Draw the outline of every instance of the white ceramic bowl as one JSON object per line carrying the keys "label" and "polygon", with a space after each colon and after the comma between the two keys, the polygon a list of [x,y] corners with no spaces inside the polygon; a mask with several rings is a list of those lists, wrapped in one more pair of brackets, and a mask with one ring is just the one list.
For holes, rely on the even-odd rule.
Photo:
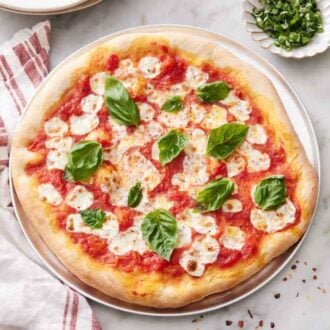
{"label": "white ceramic bowl", "polygon": [[330,0],[316,0],[319,9],[320,9],[323,21],[323,26],[324,32],[320,33],[317,33],[310,43],[305,46],[293,49],[291,52],[274,45],[274,39],[261,30],[256,24],[256,21],[252,14],[254,8],[261,8],[260,0],[243,0],[243,17],[246,29],[251,35],[252,39],[256,41],[261,47],[267,49],[273,53],[284,57],[300,59],[306,57],[310,57],[325,51],[330,45]]}

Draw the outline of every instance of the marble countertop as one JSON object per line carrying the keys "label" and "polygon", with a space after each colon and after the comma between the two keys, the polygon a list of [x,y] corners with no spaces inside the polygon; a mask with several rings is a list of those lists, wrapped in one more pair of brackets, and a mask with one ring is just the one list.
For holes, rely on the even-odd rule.
{"label": "marble countertop", "polygon": [[[137,0],[104,0],[101,4],[78,13],[49,17],[21,16],[0,11],[0,44],[20,28],[27,27],[47,18],[52,21],[51,64],[52,68],[70,54],[84,45],[100,37],[121,29],[147,24],[170,23],[191,25],[209,29],[221,33],[238,41],[265,57],[281,72],[294,87],[308,110],[318,138],[321,154],[321,162],[325,170],[330,157],[330,50],[314,58],[297,61],[280,58],[258,47],[245,32],[241,17],[241,0],[210,0],[202,2],[198,0]],[[275,329],[287,330],[296,328],[300,330],[309,329],[325,330],[330,328],[330,260],[329,256],[330,240],[330,222],[327,215],[330,204],[330,176],[324,170],[322,179],[320,203],[316,218],[304,243],[293,262],[269,284],[255,294],[227,308],[200,316],[163,319],[131,315],[92,303],[104,329],[165,330],[204,330],[239,329],[239,321],[244,321],[244,329],[270,329],[272,321]],[[226,320],[232,321],[232,325],[226,325]]]}

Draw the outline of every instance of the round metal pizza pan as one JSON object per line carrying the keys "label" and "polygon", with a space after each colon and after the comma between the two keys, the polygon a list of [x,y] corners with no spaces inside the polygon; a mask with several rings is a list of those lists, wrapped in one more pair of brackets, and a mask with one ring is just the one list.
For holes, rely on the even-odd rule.
{"label": "round metal pizza pan", "polygon": [[69,13],[88,8],[97,4],[101,2],[102,0],[89,0],[85,1],[80,1],[78,4],[77,2],[71,6],[67,7],[56,8],[48,9],[37,9],[31,10],[20,8],[18,8],[3,4],[0,3],[0,10],[2,10],[13,13],[27,15],[55,15]]}
{"label": "round metal pizza pan", "polygon": [[[303,236],[301,240],[292,247],[285,253],[276,258],[248,280],[227,291],[209,296],[202,300],[177,309],[158,309],[135,305],[112,298],[85,284],[66,269],[54,255],[34,229],[22,209],[11,182],[11,190],[13,202],[18,220],[24,233],[34,250],[52,273],[58,278],[81,294],[99,303],[119,310],[137,314],[153,316],[178,316],[199,314],[219,309],[234,303],[252,294],[265,285],[279,273],[288,264],[300,247],[307,233]],[[305,108],[292,87],[280,73],[267,61],[241,44],[222,35],[202,29],[187,26],[169,25],[157,25],[134,28],[109,35],[98,40],[77,51],[54,69],[37,90],[33,98],[37,98],[39,93],[51,77],[61,70],[63,63],[68,63],[87,51],[119,35],[141,32],[155,33],[159,32],[174,31],[202,37],[220,45],[231,51],[238,57],[252,65],[261,71],[272,81],[282,100],[310,161],[314,166],[320,178],[320,165],[319,150],[314,130]],[[25,111],[30,111],[28,105]]]}

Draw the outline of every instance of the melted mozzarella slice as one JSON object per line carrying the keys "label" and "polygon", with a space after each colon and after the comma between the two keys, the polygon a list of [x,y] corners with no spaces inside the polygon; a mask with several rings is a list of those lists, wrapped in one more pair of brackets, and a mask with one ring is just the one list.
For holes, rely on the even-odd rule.
{"label": "melted mozzarella slice", "polygon": [[194,253],[193,252],[188,250],[189,251],[184,252],[181,257],[179,261],[181,267],[190,275],[196,277],[200,277],[204,274],[205,268],[205,264],[200,261],[198,255],[194,255]]}
{"label": "melted mozzarella slice", "polygon": [[206,148],[207,144],[207,136],[203,130],[199,129],[187,129],[186,132],[189,142],[188,141],[188,146],[186,148],[186,153],[190,154],[193,156],[196,154],[200,155],[204,155],[205,153]]}
{"label": "melted mozzarella slice", "polygon": [[200,261],[205,264],[214,263],[212,262],[216,261],[218,255],[220,251],[220,248],[218,243],[217,240],[212,237],[208,235],[203,235],[194,241],[192,245],[192,249],[196,251],[196,253],[198,253]]}
{"label": "melted mozzarella slice", "polygon": [[247,121],[250,117],[251,109],[248,102],[247,101],[239,100],[239,102],[235,103],[230,106],[229,107],[228,111],[232,114],[234,115],[237,120],[242,122]]}
{"label": "melted mozzarella slice", "polygon": [[236,199],[229,199],[223,204],[222,209],[225,212],[236,213],[242,211],[242,204],[240,200]]}
{"label": "melted mozzarella slice", "polygon": [[82,99],[81,101],[81,105],[82,111],[86,113],[95,114],[101,110],[103,105],[103,96],[91,94]]}
{"label": "melted mozzarella slice", "polygon": [[206,129],[213,129],[227,123],[227,113],[226,109],[223,108],[216,105],[213,105],[211,109],[204,117],[201,123],[201,126]]}
{"label": "melted mozzarella slice", "polygon": [[66,203],[73,208],[77,209],[78,210],[85,210],[87,209],[93,204],[94,200],[93,194],[87,190],[84,186],[80,185],[77,185],[69,192],[66,198]]}
{"label": "melted mozzarella slice", "polygon": [[119,67],[115,70],[114,75],[115,77],[122,78],[126,78],[127,76],[131,76],[136,74],[137,70],[134,65],[132,61],[129,59],[125,59],[121,61],[120,60]]}
{"label": "melted mozzarella slice", "polygon": [[171,113],[163,111],[162,111],[158,117],[158,120],[165,124],[168,128],[185,128],[187,125],[189,121],[187,108],[185,108],[180,111],[176,113]]}
{"label": "melted mozzarella slice", "polygon": [[147,103],[137,103],[138,109],[139,107],[140,116],[141,120],[149,122],[150,121],[153,119],[155,112],[152,106]]}
{"label": "melted mozzarella slice", "polygon": [[160,74],[162,68],[162,64],[160,60],[156,57],[146,56],[141,59],[139,63],[138,68],[141,73],[144,77],[148,79],[152,79],[156,77]]}
{"label": "melted mozzarella slice", "polygon": [[98,95],[104,95],[105,93],[105,83],[107,75],[107,73],[105,72],[100,72],[98,73],[97,73],[93,76],[90,79],[90,85],[92,92]]}
{"label": "melted mozzarella slice", "polygon": [[141,254],[141,255],[145,252],[149,251],[149,249],[142,237],[141,226],[141,221],[135,220],[134,225],[125,231],[121,232],[110,240],[109,245],[109,251],[117,255],[124,255],[131,251],[135,251]]}
{"label": "melted mozzarella slice", "polygon": [[252,144],[265,144],[267,141],[267,136],[265,130],[263,126],[259,124],[255,124],[257,125],[250,125],[249,128],[247,135],[247,141]]}
{"label": "melted mozzarella slice", "polygon": [[248,142],[243,142],[239,148],[239,152],[244,155],[247,159],[247,166],[248,172],[252,173],[253,172],[264,171],[268,169],[269,169],[271,161],[269,156],[267,153],[263,153],[258,150],[253,148]]}
{"label": "melted mozzarella slice", "polygon": [[66,230],[72,232],[76,232],[91,233],[92,231],[92,229],[86,225],[82,219],[81,215],[78,213],[76,214],[71,214],[67,217],[66,224]]}
{"label": "melted mozzarella slice", "polygon": [[70,119],[70,126],[72,134],[77,135],[83,135],[87,134],[97,127],[99,124],[99,119],[97,115],[88,113],[78,116],[71,116]]}
{"label": "melted mozzarella slice", "polygon": [[61,195],[52,184],[48,183],[46,184],[42,184],[38,186],[39,197],[40,199],[41,200],[50,204],[56,206],[60,205],[62,203],[63,199]]}
{"label": "melted mozzarella slice", "polygon": [[207,111],[201,104],[193,103],[188,107],[188,117],[192,122],[197,123],[197,124],[201,122],[206,115]]}
{"label": "melted mozzarella slice", "polygon": [[179,221],[178,224],[178,237],[177,248],[180,248],[190,244],[192,240],[192,235],[191,230],[189,226]]}
{"label": "melted mozzarella slice", "polygon": [[245,164],[246,165],[244,157],[235,152],[226,160],[226,165],[228,177],[233,177],[237,175],[242,172],[245,168]]}
{"label": "melted mozzarella slice", "polygon": [[293,203],[288,199],[287,199],[285,204],[284,204],[279,208],[275,211],[265,211],[258,209],[254,209],[251,211],[250,218],[252,225],[259,230],[271,233],[281,230],[289,224],[294,222],[295,220],[296,209]]}
{"label": "melted mozzarella slice", "polygon": [[106,220],[103,224],[102,228],[93,230],[93,234],[95,234],[101,237],[101,238],[110,239],[118,235],[119,231],[119,225],[118,221],[116,217],[113,213],[109,212],[106,212]]}
{"label": "melted mozzarella slice", "polygon": [[120,125],[114,121],[110,118],[109,119],[109,124],[111,128],[112,133],[112,143],[114,144],[117,142],[121,141],[127,134],[126,126],[122,125]]}
{"label": "melted mozzarella slice", "polygon": [[192,88],[196,88],[205,83],[206,83],[209,77],[207,73],[196,67],[192,66],[188,66],[188,67],[185,74],[186,80],[191,86]]}
{"label": "melted mozzarella slice", "polygon": [[167,100],[168,96],[167,94],[161,91],[155,90],[153,86],[151,85],[147,85],[147,89],[146,93],[148,94],[148,100],[149,102],[157,104],[160,109],[163,104]]}
{"label": "melted mozzarella slice", "polygon": [[179,83],[171,86],[170,90],[170,94],[176,95],[184,97],[190,90],[191,89],[188,83],[184,82],[183,83]]}
{"label": "melted mozzarella slice", "polygon": [[53,117],[53,118],[47,121],[44,126],[45,133],[50,137],[62,136],[68,132],[68,126],[66,122],[57,117]]}
{"label": "melted mozzarella slice", "polygon": [[50,150],[47,155],[46,164],[48,169],[57,169],[64,170],[66,165],[68,161],[68,153],[67,151],[55,150]]}
{"label": "melted mozzarella slice", "polygon": [[51,149],[55,149],[61,151],[68,151],[71,149],[73,142],[72,138],[70,137],[54,137],[47,140],[46,140],[45,144],[46,148]]}
{"label": "melted mozzarella slice", "polygon": [[187,209],[182,215],[182,219],[188,224],[197,232],[202,234],[206,234],[213,235],[217,233],[218,229],[218,227],[216,221],[212,216],[204,215],[198,212],[195,212],[191,209]]}
{"label": "melted mozzarella slice", "polygon": [[222,236],[220,240],[224,247],[229,249],[240,250],[242,249],[245,243],[246,239],[246,235],[244,231],[243,231],[238,227],[232,226],[228,226],[225,231],[224,235]]}

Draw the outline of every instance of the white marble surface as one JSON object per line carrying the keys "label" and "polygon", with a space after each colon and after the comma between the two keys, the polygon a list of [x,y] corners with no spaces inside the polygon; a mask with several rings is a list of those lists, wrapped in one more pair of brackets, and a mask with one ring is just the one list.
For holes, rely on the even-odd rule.
{"label": "white marble surface", "polygon": [[[298,61],[282,59],[263,50],[254,43],[244,29],[241,18],[241,4],[239,0],[209,0],[205,1],[195,0],[105,0],[102,4],[90,9],[77,13],[52,17],[52,41],[51,66],[53,67],[68,55],[82,46],[95,39],[115,31],[144,24],[173,23],[192,25],[210,29],[224,34],[241,42],[265,57],[281,71],[298,92],[310,115],[320,144],[323,172],[320,203],[318,212],[309,234],[295,260],[299,260],[296,270],[291,270],[290,265],[268,285],[257,293],[244,300],[229,307],[200,317],[184,317],[173,319],[165,319],[136,316],[106,308],[97,304],[93,304],[104,329],[139,330],[187,330],[207,330],[238,329],[237,321],[244,320],[244,329],[270,329],[270,322],[275,322],[275,329],[323,330],[330,329],[330,224],[328,214],[330,199],[330,177],[326,169],[330,160],[330,51],[311,59]],[[0,43],[4,41],[20,28],[30,26],[46,17],[29,17],[0,12]],[[226,320],[234,321],[230,327],[225,325]],[[276,293],[282,294],[278,300],[273,297]],[[258,326],[259,320],[263,320],[263,327]],[[249,317],[248,310],[252,312],[253,318]],[[288,277],[287,281],[282,281],[284,276]],[[316,273],[311,269],[317,267]],[[317,279],[312,278],[317,274]]]}

